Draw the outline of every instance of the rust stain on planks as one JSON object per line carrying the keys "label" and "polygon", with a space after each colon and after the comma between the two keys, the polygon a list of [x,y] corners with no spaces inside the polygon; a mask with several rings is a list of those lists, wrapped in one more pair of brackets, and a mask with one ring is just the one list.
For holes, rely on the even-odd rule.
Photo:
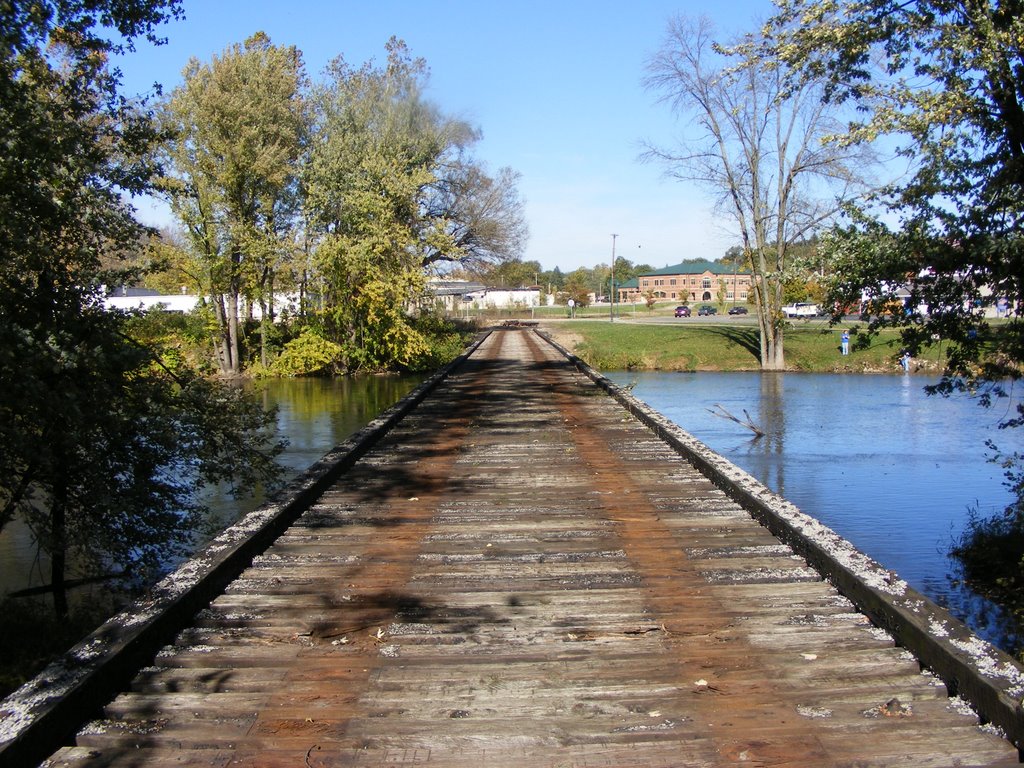
{"label": "rust stain on planks", "polygon": [[734,501],[528,330],[493,332],[475,353],[346,472],[137,676],[49,765],[329,766],[414,764],[448,766],[674,766],[1017,765],[1017,749],[987,728],[909,655]]}

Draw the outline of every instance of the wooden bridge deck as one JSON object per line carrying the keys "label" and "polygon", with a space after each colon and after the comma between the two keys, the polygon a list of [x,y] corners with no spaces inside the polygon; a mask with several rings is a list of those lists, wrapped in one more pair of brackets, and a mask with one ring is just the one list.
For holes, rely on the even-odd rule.
{"label": "wooden bridge deck", "polygon": [[1017,750],[948,698],[945,688],[749,515],[528,330],[499,330],[271,546],[91,723],[48,766],[536,766],[1016,766]]}

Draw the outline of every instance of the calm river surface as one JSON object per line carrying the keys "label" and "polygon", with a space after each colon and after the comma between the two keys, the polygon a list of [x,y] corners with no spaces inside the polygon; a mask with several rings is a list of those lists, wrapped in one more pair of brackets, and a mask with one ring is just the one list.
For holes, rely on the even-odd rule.
{"label": "calm river surface", "polygon": [[[1006,399],[986,410],[965,397],[943,398],[925,395],[923,387],[933,381],[921,377],[817,374],[614,372],[605,374],[620,386],[636,382],[631,393],[853,543],[853,544],[966,621],[986,638],[1005,645],[1007,628],[998,610],[957,584],[955,564],[947,554],[952,542],[960,536],[972,508],[985,517],[1002,510],[1011,500],[1000,468],[986,461],[985,439],[993,439],[1003,451],[1023,449],[1021,430],[997,431],[996,424],[1009,413]],[[750,430],[708,412],[717,404],[742,420],[745,411],[768,435],[755,441]]]}

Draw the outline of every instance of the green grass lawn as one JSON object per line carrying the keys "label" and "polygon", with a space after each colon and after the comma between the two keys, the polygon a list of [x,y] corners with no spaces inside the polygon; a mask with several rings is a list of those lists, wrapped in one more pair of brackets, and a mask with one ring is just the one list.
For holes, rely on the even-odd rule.
{"label": "green grass lawn", "polygon": [[[739,371],[759,369],[759,340],[756,326],[730,321],[701,324],[697,319],[688,319],[675,324],[649,325],[626,322],[612,323],[582,320],[546,324],[542,327],[589,364],[601,370],[706,370]],[[870,339],[866,349],[856,348],[857,333],[851,333],[851,353],[844,358],[840,353],[840,327],[830,328],[823,322],[797,323],[786,330],[783,342],[788,370],[827,372],[895,372],[899,370],[897,359],[901,348],[897,331],[887,330]],[[913,360],[912,369],[934,373],[941,370],[943,345],[935,344]]]}

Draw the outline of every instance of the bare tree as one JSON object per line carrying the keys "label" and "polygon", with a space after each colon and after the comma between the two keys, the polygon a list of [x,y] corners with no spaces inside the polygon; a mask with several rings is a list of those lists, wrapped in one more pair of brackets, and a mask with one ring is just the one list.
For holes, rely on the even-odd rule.
{"label": "bare tree", "polygon": [[479,269],[520,258],[528,237],[528,228],[524,215],[524,202],[518,190],[519,173],[509,168],[502,168],[492,177],[480,163],[460,155],[452,162],[443,164],[437,171],[438,178],[427,191],[426,216],[433,220],[445,222],[446,230],[457,248],[451,253],[431,248],[424,256],[424,266],[447,262],[472,269]]}
{"label": "bare tree", "polygon": [[862,185],[859,175],[865,166],[864,151],[826,140],[840,131],[833,108],[825,103],[819,83],[786,81],[784,70],[755,36],[747,36],[738,44],[727,48],[713,42],[711,22],[678,16],[669,22],[667,37],[659,52],[650,60],[644,85],[695,127],[672,150],[648,146],[643,158],[664,163],[669,177],[701,183],[717,194],[719,209],[732,216],[754,277],[752,283],[760,336],[761,367],[765,370],[784,370],[782,299],[787,270],[792,270],[790,246],[809,237],[820,225],[834,218],[844,204]]}

